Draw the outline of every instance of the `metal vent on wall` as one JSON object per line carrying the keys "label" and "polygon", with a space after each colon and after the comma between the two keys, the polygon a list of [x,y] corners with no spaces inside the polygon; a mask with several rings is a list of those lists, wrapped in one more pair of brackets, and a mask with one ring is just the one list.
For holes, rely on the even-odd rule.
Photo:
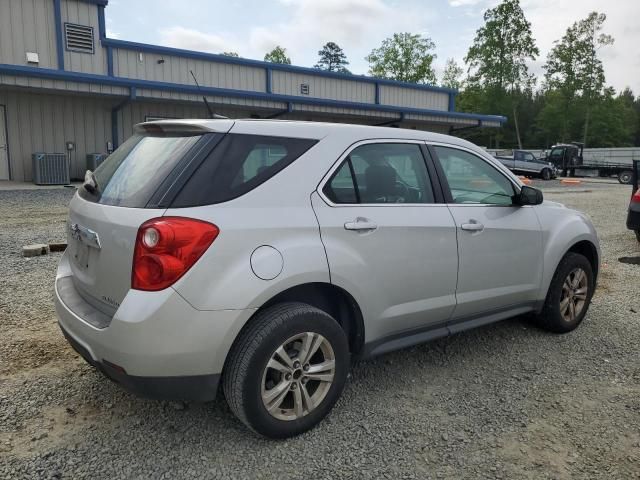
{"label": "metal vent on wall", "polygon": [[70,174],[69,170],[70,164],[68,156],[63,153],[32,153],[32,175],[34,183],[40,185],[65,185],[70,183]]}
{"label": "metal vent on wall", "polygon": [[70,51],[94,54],[94,32],[93,27],[74,24],[65,23],[65,35],[66,49]]}

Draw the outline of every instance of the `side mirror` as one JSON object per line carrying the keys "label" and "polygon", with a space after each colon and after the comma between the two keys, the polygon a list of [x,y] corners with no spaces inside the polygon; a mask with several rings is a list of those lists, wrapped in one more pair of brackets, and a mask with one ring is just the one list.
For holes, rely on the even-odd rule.
{"label": "side mirror", "polygon": [[543,194],[541,190],[525,185],[521,187],[520,193],[514,196],[514,204],[521,206],[528,205],[540,205],[543,201]]}

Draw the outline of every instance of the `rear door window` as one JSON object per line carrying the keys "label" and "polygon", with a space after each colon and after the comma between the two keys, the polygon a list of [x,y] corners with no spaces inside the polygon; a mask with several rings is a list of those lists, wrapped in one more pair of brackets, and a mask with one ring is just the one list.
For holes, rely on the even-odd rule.
{"label": "rear door window", "polygon": [[284,169],[302,155],[318,141],[314,139],[309,139],[265,136],[244,134],[227,134],[202,163],[173,200],[171,207],[176,208],[206,205],[224,202],[239,197],[254,189]]}
{"label": "rear door window", "polygon": [[405,203],[409,204],[434,203],[435,199],[426,164],[418,144],[387,143],[373,143],[359,146],[352,151],[325,186],[323,190],[328,199],[337,204],[360,203],[364,204]]}
{"label": "rear door window", "polygon": [[95,181],[97,188],[94,194],[83,188],[79,188],[79,195],[86,200],[102,204],[126,207],[143,208],[147,203],[158,187],[194,146],[202,139],[203,135],[189,135],[181,134],[136,134],[131,137],[105,160],[94,172]]}

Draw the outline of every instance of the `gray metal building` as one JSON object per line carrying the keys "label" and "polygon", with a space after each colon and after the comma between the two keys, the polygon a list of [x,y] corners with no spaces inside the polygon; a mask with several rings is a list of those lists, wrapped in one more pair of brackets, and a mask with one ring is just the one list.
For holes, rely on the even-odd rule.
{"label": "gray metal building", "polygon": [[36,152],[63,153],[69,157],[71,178],[82,178],[86,169],[86,155],[95,152],[109,152],[131,134],[133,125],[149,119],[166,118],[207,117],[208,113],[190,74],[191,69],[216,112],[234,118],[275,118],[390,125],[442,132],[477,126],[498,127],[505,121],[505,117],[455,112],[455,90],[392,81],[177,49],[107,38],[105,27],[105,10],[108,0],[0,0],[0,180],[32,181],[32,154]]}

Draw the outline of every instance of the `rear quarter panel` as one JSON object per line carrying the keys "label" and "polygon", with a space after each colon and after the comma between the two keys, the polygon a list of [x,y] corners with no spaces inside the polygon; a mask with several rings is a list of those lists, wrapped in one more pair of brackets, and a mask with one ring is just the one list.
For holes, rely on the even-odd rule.
{"label": "rear quarter panel", "polygon": [[[333,135],[331,141],[320,141],[293,163],[263,184],[239,198],[218,204],[191,208],[168,209],[165,215],[176,215],[197,218],[213,223],[220,228],[220,235],[189,272],[173,286],[194,307],[201,310],[217,310],[258,308],[282,291],[300,284],[316,282],[330,283],[329,271],[325,252],[320,236],[319,226],[311,205],[310,196],[326,172],[353,140],[353,135]],[[283,264],[281,273],[273,280],[262,280],[254,274],[250,259],[254,250],[263,245],[272,246],[282,254]],[[291,136],[305,136],[303,131]]]}

